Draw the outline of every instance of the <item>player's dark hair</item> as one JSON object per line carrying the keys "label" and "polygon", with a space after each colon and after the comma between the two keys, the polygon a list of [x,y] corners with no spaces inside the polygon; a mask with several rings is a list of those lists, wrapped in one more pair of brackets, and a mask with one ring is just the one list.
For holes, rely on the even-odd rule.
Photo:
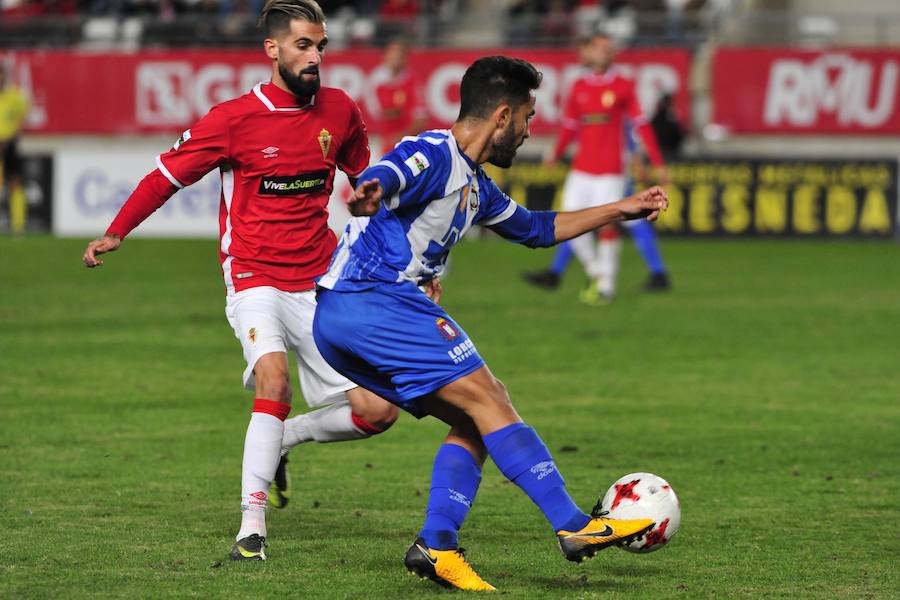
{"label": "player's dark hair", "polygon": [[460,91],[461,105],[458,120],[469,118],[486,119],[499,104],[506,102],[514,109],[530,100],[530,92],[540,86],[542,75],[531,63],[521,59],[502,56],[491,56],[477,59],[466,71],[462,79]]}
{"label": "player's dark hair", "polygon": [[321,24],[326,20],[324,13],[318,3],[314,0],[267,0],[262,10],[258,24],[268,38],[274,37],[290,29],[290,20],[299,19],[310,23]]}

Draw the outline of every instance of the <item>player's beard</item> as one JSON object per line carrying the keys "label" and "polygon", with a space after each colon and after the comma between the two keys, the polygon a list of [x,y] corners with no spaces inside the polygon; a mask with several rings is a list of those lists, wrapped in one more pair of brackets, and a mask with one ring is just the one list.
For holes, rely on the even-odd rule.
{"label": "player's beard", "polygon": [[492,142],[493,146],[491,155],[487,162],[501,168],[509,168],[512,164],[518,148],[522,143],[517,141],[517,136],[514,125],[511,123],[501,136],[499,140]]}
{"label": "player's beard", "polygon": [[285,83],[292,93],[299,98],[308,99],[318,92],[320,88],[320,77],[310,80],[303,79],[303,73],[314,73],[318,75],[318,67],[308,67],[300,71],[300,75],[295,75],[286,67],[279,62],[278,69],[280,74]]}

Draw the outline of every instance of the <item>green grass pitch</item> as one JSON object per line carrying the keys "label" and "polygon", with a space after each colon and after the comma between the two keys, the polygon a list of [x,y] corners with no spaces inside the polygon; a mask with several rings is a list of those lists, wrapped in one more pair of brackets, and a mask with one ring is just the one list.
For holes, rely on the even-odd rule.
{"label": "green grass pitch", "polygon": [[[634,251],[626,245],[619,298],[611,307],[591,308],[575,301],[583,278],[573,266],[563,288],[551,294],[525,286],[518,272],[546,265],[551,255],[492,240],[463,243],[455,253],[443,303],[468,332],[492,369],[508,386],[518,411],[543,435],[577,501],[588,510],[614,479],[642,469],[667,477],[683,501],[682,528],[668,548],[642,557],[611,548],[583,566],[566,563],[539,511],[490,464],[461,540],[475,568],[508,598],[703,597],[896,597],[900,584],[897,558],[900,523],[900,245],[890,243],[688,240],[662,242],[676,288],[664,296],[638,293],[644,270]],[[389,433],[363,442],[299,447],[292,457],[293,505],[270,516],[269,562],[233,564],[224,559],[237,529],[242,445],[252,396],[241,389],[242,352],[223,316],[224,301],[215,241],[128,240],[98,271],[88,272],[79,262],[85,240],[0,239],[0,598],[423,598],[449,593],[430,583],[407,577],[401,560],[422,522],[432,459],[446,427],[404,415]]]}

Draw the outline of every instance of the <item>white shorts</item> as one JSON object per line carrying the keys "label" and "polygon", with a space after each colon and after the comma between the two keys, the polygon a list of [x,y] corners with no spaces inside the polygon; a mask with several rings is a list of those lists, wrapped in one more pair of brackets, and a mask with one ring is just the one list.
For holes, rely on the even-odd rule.
{"label": "white shorts", "polygon": [[312,407],[322,406],[338,400],[344,392],[357,386],[338,373],[323,359],[316,346],[312,331],[313,320],[316,304],[315,291],[285,292],[272,287],[262,286],[252,288],[226,296],[226,316],[242,346],[247,366],[243,374],[243,384],[248,389],[255,389],[254,366],[261,356],[269,353],[294,351],[297,359],[300,385],[306,402]]}
{"label": "white shorts", "polygon": [[620,175],[596,175],[573,170],[567,175],[564,186],[562,200],[562,208],[566,211],[573,211],[612,203],[622,198],[624,193],[625,177]]}

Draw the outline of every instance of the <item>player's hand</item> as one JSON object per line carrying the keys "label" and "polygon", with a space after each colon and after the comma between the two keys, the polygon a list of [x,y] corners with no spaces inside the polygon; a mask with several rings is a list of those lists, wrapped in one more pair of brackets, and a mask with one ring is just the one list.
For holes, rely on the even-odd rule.
{"label": "player's hand", "polygon": [[352,216],[370,216],[376,214],[379,208],[383,193],[378,178],[360,183],[356,188],[353,195],[348,201],[348,208]]}
{"label": "player's hand", "polygon": [[655,221],[659,216],[660,212],[668,208],[668,198],[664,190],[659,186],[654,186],[646,190],[617,202],[618,207],[626,220],[631,220],[641,218],[645,218],[649,221]]}
{"label": "player's hand", "polygon": [[82,259],[84,263],[88,268],[92,268],[103,265],[104,261],[97,258],[98,255],[117,250],[120,247],[122,240],[117,236],[106,235],[101,238],[91,241],[88,245]]}
{"label": "player's hand", "polygon": [[430,299],[436,303],[439,303],[442,293],[442,286],[440,278],[435,278],[430,281],[424,285],[424,290],[426,294]]}

